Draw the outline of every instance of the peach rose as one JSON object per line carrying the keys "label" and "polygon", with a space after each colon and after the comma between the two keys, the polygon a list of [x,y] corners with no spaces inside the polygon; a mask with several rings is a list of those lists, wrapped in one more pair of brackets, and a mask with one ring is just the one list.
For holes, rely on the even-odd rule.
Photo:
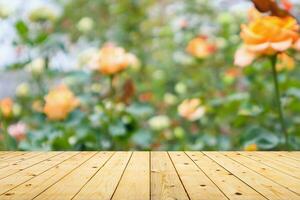
{"label": "peach rose", "polygon": [[127,57],[128,65],[130,66],[134,69],[139,69],[141,65],[140,61],[135,54],[129,53],[127,53]]}
{"label": "peach rose", "polygon": [[9,135],[16,139],[17,141],[21,141],[21,140],[25,139],[26,135],[27,128],[26,124],[22,122],[18,122],[18,123],[10,125],[8,128],[8,131]]}
{"label": "peach rose", "polygon": [[258,10],[254,8],[250,8],[248,11],[248,17],[249,21],[253,21],[262,17],[262,15]]}
{"label": "peach rose", "polygon": [[188,53],[198,58],[205,58],[209,56],[215,52],[216,50],[216,46],[212,44],[211,44],[207,41],[207,37],[203,36],[199,36],[191,40],[188,44],[186,50]]}
{"label": "peach rose", "polygon": [[39,100],[35,100],[35,102],[34,100],[31,106],[32,110],[36,112],[43,112],[43,102]]}
{"label": "peach rose", "polygon": [[107,44],[109,45],[105,45],[102,49],[101,48],[99,53],[94,59],[92,64],[92,69],[97,70],[104,74],[110,75],[118,73],[122,71],[128,67],[130,63],[130,58],[128,53],[126,53],[124,49],[111,44]]}
{"label": "peach rose", "polygon": [[44,112],[50,120],[62,120],[66,118],[70,112],[74,110],[79,104],[79,101],[69,89],[68,87],[64,85],[60,85],[54,89],[49,92],[47,96],[45,96],[45,101]]}
{"label": "peach rose", "polygon": [[271,55],[282,52],[290,48],[295,46],[298,41],[299,37],[299,26],[294,18],[288,16],[288,17],[281,18],[276,16],[262,16],[254,18],[248,25],[241,25],[241,37],[244,41],[244,45],[236,52],[235,59],[235,64],[242,67],[249,65],[257,56],[264,55]]}
{"label": "peach rose", "polygon": [[200,106],[201,103],[199,99],[185,99],[178,107],[178,111],[179,115],[191,121],[195,121],[195,120],[199,119],[205,114],[206,110],[204,106]]}
{"label": "peach rose", "polygon": [[5,117],[9,117],[13,114],[12,113],[13,102],[11,98],[5,98],[1,100],[0,101],[0,108],[1,114]]}

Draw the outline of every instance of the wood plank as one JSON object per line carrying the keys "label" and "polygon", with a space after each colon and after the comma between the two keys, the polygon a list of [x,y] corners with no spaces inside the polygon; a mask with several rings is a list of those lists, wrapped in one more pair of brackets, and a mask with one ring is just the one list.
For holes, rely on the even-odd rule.
{"label": "wood plank", "polygon": [[300,151],[292,151],[286,152],[287,151],[283,152],[286,153],[288,155],[292,156],[294,160],[295,159],[299,161],[300,159]]}
{"label": "wood plank", "polygon": [[243,153],[229,152],[227,152],[223,154],[225,155],[236,161],[240,163],[246,167],[253,170],[254,171],[271,180],[294,192],[299,195],[300,195],[300,189],[299,191],[300,185],[300,180],[293,177],[291,177],[277,170],[266,165],[253,160],[243,155]]}
{"label": "wood plank", "polygon": [[290,154],[294,156],[300,157],[300,151],[299,150],[297,151],[283,151],[286,153]]}
{"label": "wood plank", "polygon": [[200,152],[186,152],[186,153],[197,165],[223,192],[229,199],[235,200],[242,199],[257,200],[266,199],[266,198],[257,192],[257,191],[250,187],[238,178],[232,175],[229,171],[225,169],[217,163],[209,158],[207,156]]}
{"label": "wood plank", "polygon": [[23,161],[27,159],[32,158],[42,153],[40,152],[31,152],[24,154],[20,154],[20,155],[9,158],[5,160],[1,160],[0,163],[0,169],[4,167],[6,167],[10,165],[14,165],[16,163]]}
{"label": "wood plank", "polygon": [[280,151],[281,152],[276,152],[276,154],[277,154],[284,157],[292,159],[298,161],[300,161],[300,155],[299,158],[292,154],[288,152],[284,152]]}
{"label": "wood plank", "polygon": [[265,154],[265,156],[260,155],[256,154],[252,154],[251,152],[244,152],[243,155],[245,155],[250,158],[264,164],[269,166],[280,171],[289,175],[296,178],[300,179],[300,168],[298,167],[294,167],[286,164],[267,157],[267,154]]}
{"label": "wood plank", "polygon": [[40,194],[48,188],[56,183],[64,177],[80,166],[94,155],[97,153],[95,152],[80,152],[80,153],[68,159],[38,176],[35,177],[13,189],[0,196],[0,199],[6,200],[11,199],[21,199],[25,197],[27,198],[25,199],[32,199],[39,195]]}
{"label": "wood plank", "polygon": [[11,152],[1,155],[0,156],[0,160],[1,162],[7,159],[9,159],[17,156],[21,156],[26,154],[29,152],[23,152],[17,151],[19,152]]}
{"label": "wood plank", "polygon": [[256,153],[262,157],[266,157],[279,162],[283,163],[287,165],[289,165],[293,167],[299,168],[300,164],[300,161],[295,160],[282,156],[279,154],[274,153],[274,152],[266,154],[265,152],[258,152]]}
{"label": "wood plank", "polygon": [[34,177],[39,175],[44,172],[60,163],[74,155],[79,154],[75,152],[68,152],[70,153],[66,153],[60,154],[52,158],[43,161],[24,170],[20,171],[5,178],[1,180],[0,185],[0,194],[2,194],[13,188],[14,188],[23,183],[33,178]]}
{"label": "wood plank", "polygon": [[9,154],[11,152],[9,151],[0,151],[0,156],[4,155],[5,154]]}
{"label": "wood plank", "polygon": [[189,199],[189,198],[181,182],[171,161],[167,153],[168,152],[151,152],[151,199],[154,200],[163,200],[176,199],[185,200]]}
{"label": "wood plank", "polygon": [[59,181],[50,187],[45,191],[36,197],[34,198],[37,199],[62,199],[60,200],[67,199],[71,199],[93,176],[98,170],[100,170],[104,163],[110,158],[111,154],[112,153],[106,152],[99,152],[94,155],[88,160],[69,174]]}
{"label": "wood plank", "polygon": [[50,158],[62,153],[63,152],[45,152],[41,154],[39,154],[39,155],[29,159],[21,161],[12,165],[5,167],[0,169],[0,179],[2,179],[13,174],[23,170],[36,164]]}
{"label": "wood plank", "polygon": [[184,186],[184,187],[188,194],[191,200],[207,200],[212,199],[210,200],[219,199],[228,199],[213,182],[207,177],[205,173],[203,173],[191,159],[183,152],[169,152],[170,157]]}
{"label": "wood plank", "polygon": [[291,152],[287,152],[291,154],[290,155],[294,157],[295,159],[300,160],[300,151],[295,151]]}
{"label": "wood plank", "polygon": [[253,199],[257,200],[266,199],[300,199],[300,178],[296,174],[300,171],[298,158],[299,152],[170,152],[102,152],[0,152],[0,171],[0,198],[5,200],[12,199],[101,199],[107,200],[134,199],[138,200],[179,199]]}
{"label": "wood plank", "polygon": [[5,153],[0,154],[0,163],[4,161],[5,158],[12,158],[16,156],[24,155],[29,153],[31,152],[21,151],[8,151]]}
{"label": "wood plank", "polygon": [[276,183],[255,172],[242,165],[237,162],[218,152],[204,152],[206,155],[221,165],[227,170],[253,188],[254,188],[261,194],[269,199],[276,199],[281,200],[283,199],[296,200],[300,199],[300,197],[296,194]]}
{"label": "wood plank", "polygon": [[131,152],[116,152],[106,164],[104,165],[102,169],[98,171],[95,175],[80,191],[75,197],[72,198],[75,200],[87,200],[85,199],[94,200],[107,200],[111,199],[112,196],[114,192],[129,161],[132,154]]}
{"label": "wood plank", "polygon": [[149,152],[134,152],[125,171],[115,192],[112,199],[115,200],[128,200],[126,199],[135,200],[150,200],[150,156]]}

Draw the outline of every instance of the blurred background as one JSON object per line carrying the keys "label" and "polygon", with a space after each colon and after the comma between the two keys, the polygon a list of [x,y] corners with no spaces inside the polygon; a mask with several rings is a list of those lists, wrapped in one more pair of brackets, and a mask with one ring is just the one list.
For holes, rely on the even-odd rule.
{"label": "blurred background", "polygon": [[[283,139],[275,107],[275,95],[269,60],[262,60],[244,68],[234,66],[234,55],[241,42],[240,35],[240,25],[248,21],[248,13],[253,6],[250,1],[242,0],[95,0],[0,0],[0,106],[5,107],[1,112],[1,149],[38,150],[278,150],[283,149]],[[290,149],[300,150],[300,73],[299,62],[300,56],[298,51],[291,56],[285,55],[277,65],[286,126],[289,134]],[[112,71],[97,70],[99,52],[108,59],[102,65],[113,62],[119,68]],[[300,13],[300,2],[293,0],[291,4],[292,13],[297,17]]]}

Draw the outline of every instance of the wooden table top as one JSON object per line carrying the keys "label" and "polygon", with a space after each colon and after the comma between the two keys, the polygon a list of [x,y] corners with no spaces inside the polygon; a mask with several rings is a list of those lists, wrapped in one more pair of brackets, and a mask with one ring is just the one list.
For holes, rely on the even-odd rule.
{"label": "wooden table top", "polygon": [[62,200],[66,199],[85,200],[93,199],[102,200],[111,199],[134,200],[159,200],[164,199],[168,200],[235,199],[247,199],[251,200],[268,199],[284,199],[289,200],[300,199],[300,152],[0,152],[0,199],[49,199]]}

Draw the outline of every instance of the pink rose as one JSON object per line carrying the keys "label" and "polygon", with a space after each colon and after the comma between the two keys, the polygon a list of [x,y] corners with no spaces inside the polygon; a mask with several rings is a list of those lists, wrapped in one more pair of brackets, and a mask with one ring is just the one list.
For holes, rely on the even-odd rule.
{"label": "pink rose", "polygon": [[25,139],[26,135],[27,128],[26,124],[22,122],[18,122],[18,123],[10,125],[8,128],[8,132],[10,136],[14,137],[17,141],[21,141],[21,140]]}

